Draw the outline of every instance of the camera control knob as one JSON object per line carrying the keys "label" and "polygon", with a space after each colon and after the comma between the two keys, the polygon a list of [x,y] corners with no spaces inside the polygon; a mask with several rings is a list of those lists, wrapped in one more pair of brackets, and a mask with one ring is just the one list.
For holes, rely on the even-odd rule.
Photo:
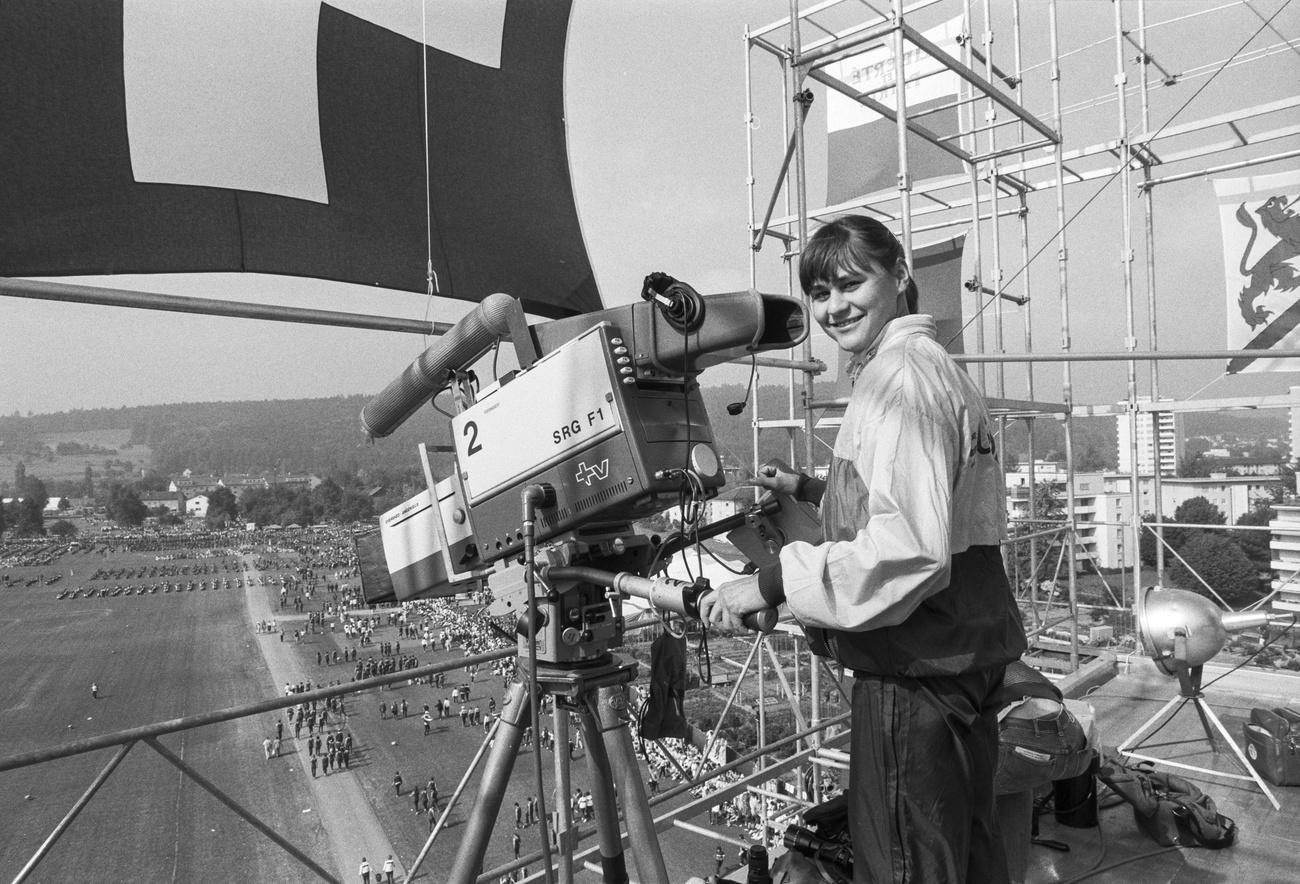
{"label": "camera control knob", "polygon": [[583,631],[572,627],[568,627],[563,630],[561,634],[561,639],[566,645],[575,646],[581,642],[583,637]]}

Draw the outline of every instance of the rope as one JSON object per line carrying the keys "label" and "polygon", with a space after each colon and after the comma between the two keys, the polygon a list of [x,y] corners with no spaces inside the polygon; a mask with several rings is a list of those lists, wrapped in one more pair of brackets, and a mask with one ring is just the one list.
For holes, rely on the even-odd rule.
{"label": "rope", "polygon": [[[428,107],[429,97],[427,14],[426,8],[428,0],[421,0],[421,41],[419,49],[421,57],[422,132],[425,182],[424,192],[426,205],[426,300],[424,320],[428,321],[432,308],[434,295],[441,292],[439,279],[433,265],[432,249],[436,215],[433,206],[431,191],[432,185],[430,169],[430,132]],[[428,338],[426,334],[424,343],[428,346]],[[439,234],[439,242],[441,246],[441,238]]]}

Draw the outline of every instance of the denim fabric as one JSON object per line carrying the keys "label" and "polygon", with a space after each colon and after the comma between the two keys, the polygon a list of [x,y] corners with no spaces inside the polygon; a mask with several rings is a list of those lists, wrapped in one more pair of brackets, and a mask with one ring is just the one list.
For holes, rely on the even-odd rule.
{"label": "denim fabric", "polygon": [[1088,746],[1087,736],[1083,727],[1069,710],[1063,707],[1058,714],[1029,719],[1007,716],[1000,724],[998,759],[995,781],[995,794],[1009,794],[1031,789],[1058,780],[1071,778],[1086,771],[1095,754]]}

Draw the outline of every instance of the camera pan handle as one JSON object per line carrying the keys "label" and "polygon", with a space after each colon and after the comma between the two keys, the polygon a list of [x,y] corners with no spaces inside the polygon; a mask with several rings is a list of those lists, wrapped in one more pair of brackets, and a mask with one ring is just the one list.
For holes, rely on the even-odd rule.
{"label": "camera pan handle", "polygon": [[517,300],[500,292],[488,296],[407,367],[405,371],[367,404],[361,412],[362,428],[370,439],[388,436],[445,386],[448,371],[462,369],[478,359],[500,338],[510,337],[510,320],[519,308]]}

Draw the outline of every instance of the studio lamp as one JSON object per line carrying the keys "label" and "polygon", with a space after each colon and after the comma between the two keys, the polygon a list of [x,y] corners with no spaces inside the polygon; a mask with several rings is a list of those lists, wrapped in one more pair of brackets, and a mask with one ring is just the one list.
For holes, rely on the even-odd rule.
{"label": "studio lamp", "polygon": [[[1203,666],[1223,648],[1230,633],[1265,626],[1272,622],[1292,622],[1291,616],[1259,611],[1234,612],[1221,610],[1207,597],[1185,590],[1152,586],[1139,590],[1134,612],[1142,650],[1165,675],[1177,676],[1181,692],[1171,699],[1152,717],[1117,748],[1123,756],[1217,776],[1255,782],[1277,809],[1281,806],[1206,701],[1201,688]],[[1153,734],[1169,721],[1190,701],[1196,709],[1207,740],[1215,753],[1219,752],[1211,724],[1231,749],[1247,774],[1228,773],[1138,752],[1144,734]],[[1182,740],[1158,745],[1193,742]]]}
{"label": "studio lamp", "polygon": [[1263,610],[1235,612],[1221,610],[1207,597],[1185,590],[1152,586],[1141,589],[1135,614],[1143,650],[1166,675],[1177,676],[1181,669],[1199,667],[1210,660],[1224,647],[1229,633],[1263,627],[1272,622],[1290,620],[1290,615],[1275,615]]}

